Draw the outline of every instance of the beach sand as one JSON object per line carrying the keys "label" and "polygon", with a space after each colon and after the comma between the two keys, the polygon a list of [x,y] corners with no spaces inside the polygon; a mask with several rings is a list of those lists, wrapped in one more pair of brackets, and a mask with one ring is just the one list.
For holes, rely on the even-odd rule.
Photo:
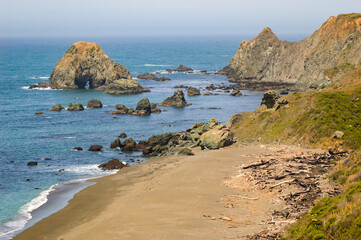
{"label": "beach sand", "polygon": [[[246,235],[260,231],[268,226],[261,223],[267,220],[273,210],[283,207],[272,202],[272,193],[258,194],[244,191],[240,188],[227,187],[224,183],[231,176],[236,175],[240,165],[259,160],[256,156],[269,154],[270,150],[264,147],[254,146],[232,146],[221,150],[207,151],[196,150],[196,156],[172,156],[151,159],[144,163],[121,169],[117,174],[96,179],[97,184],[93,185],[78,193],[65,208],[45,219],[15,237],[16,240],[56,239],[68,240],[133,239],[158,239],[244,239]],[[230,196],[241,196],[240,200],[232,202]]]}

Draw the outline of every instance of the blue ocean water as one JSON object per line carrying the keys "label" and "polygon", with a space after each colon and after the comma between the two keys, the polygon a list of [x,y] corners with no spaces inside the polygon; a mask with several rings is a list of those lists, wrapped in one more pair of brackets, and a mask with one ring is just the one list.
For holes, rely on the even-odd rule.
{"label": "blue ocean water", "polygon": [[[236,51],[241,40],[250,38],[221,37],[183,38],[128,38],[119,39],[4,39],[0,40],[0,166],[0,239],[7,239],[13,235],[8,233],[22,228],[31,217],[31,212],[45,202],[54,184],[76,179],[96,177],[105,174],[96,166],[113,158],[130,162],[130,158],[143,160],[139,153],[123,154],[118,150],[109,149],[110,144],[122,131],[137,141],[148,139],[151,135],[185,130],[196,122],[207,122],[214,117],[224,124],[234,113],[254,110],[259,106],[263,93],[243,91],[243,97],[234,97],[220,91],[218,95],[186,97],[191,106],[182,108],[162,107],[166,112],[141,117],[126,115],[119,115],[115,119],[108,111],[114,109],[116,104],[122,104],[135,108],[138,101],[144,97],[148,97],[152,103],[160,103],[176,90],[173,86],[182,84],[203,88],[210,84],[229,84],[224,76],[176,73],[166,75],[172,81],[162,82],[139,80],[142,86],[150,88],[151,92],[137,95],[125,95],[117,96],[107,95],[100,91],[90,90],[29,90],[25,88],[40,81],[47,81],[53,68],[72,43],[81,40],[97,42],[110,58],[126,67],[134,77],[141,73],[158,71],[165,73],[165,69],[174,69],[180,64],[184,64],[196,70],[220,70],[225,66]],[[105,107],[98,109],[89,109],[79,112],[49,112],[49,108],[58,103],[66,106],[72,102],[78,102],[84,105],[91,99],[100,99]],[[104,146],[103,152],[90,152],[86,150],[93,144],[99,144]],[[39,165],[31,167],[27,166],[28,161],[37,161]],[[69,151],[74,147],[81,146],[85,151]],[[34,115],[39,111],[45,115]],[[41,160],[49,157],[53,160]]]}

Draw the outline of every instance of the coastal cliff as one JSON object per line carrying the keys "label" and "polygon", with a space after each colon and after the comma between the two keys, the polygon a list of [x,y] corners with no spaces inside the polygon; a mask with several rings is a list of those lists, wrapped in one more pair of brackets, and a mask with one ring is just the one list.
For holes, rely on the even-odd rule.
{"label": "coastal cliff", "polygon": [[[128,94],[144,92],[149,90],[142,88],[136,80],[133,80],[131,75],[127,69],[122,65],[111,60],[99,46],[95,43],[81,41],[73,44],[64,55],[54,68],[50,78],[50,86],[54,89],[83,89],[88,83],[90,89],[102,90],[106,90],[110,87],[108,92],[111,94]],[[113,91],[119,85],[122,91]],[[127,86],[129,85],[130,89],[131,90],[127,91]]]}
{"label": "coastal cliff", "polygon": [[268,82],[293,84],[295,89],[299,89],[316,88],[325,86],[332,82],[330,78],[330,72],[333,68],[353,66],[357,66],[361,65],[361,14],[355,13],[350,14],[342,14],[335,17],[331,17],[316,31],[310,36],[298,42],[280,41],[270,28],[266,28],[256,37],[249,41],[242,41],[234,57],[230,60],[229,65],[218,73],[227,75],[232,82],[247,83],[251,82],[256,83],[270,83]]}

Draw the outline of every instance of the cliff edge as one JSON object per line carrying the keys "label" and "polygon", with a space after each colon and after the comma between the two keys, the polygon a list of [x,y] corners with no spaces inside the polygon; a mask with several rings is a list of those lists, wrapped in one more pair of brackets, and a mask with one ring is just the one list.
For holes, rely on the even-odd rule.
{"label": "cliff edge", "polygon": [[266,28],[256,37],[249,41],[242,41],[236,53],[229,63],[229,65],[219,72],[228,76],[230,81],[242,83],[243,82],[268,82],[292,84],[297,89],[317,88],[327,85],[332,82],[327,70],[340,66],[345,65],[357,66],[361,65],[361,14],[357,13],[350,14],[342,14],[335,17],[331,17],[316,31],[310,36],[298,42],[280,41],[270,28]]}

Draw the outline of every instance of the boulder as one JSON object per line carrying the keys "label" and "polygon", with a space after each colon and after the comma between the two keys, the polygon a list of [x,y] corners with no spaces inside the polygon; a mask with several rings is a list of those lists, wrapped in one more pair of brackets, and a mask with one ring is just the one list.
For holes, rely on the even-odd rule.
{"label": "boulder", "polygon": [[79,103],[69,103],[68,107],[68,111],[83,111],[84,109],[83,105]]}
{"label": "boulder", "polygon": [[168,132],[163,134],[155,135],[152,136],[148,139],[147,144],[149,146],[154,146],[158,145],[162,146],[167,145],[172,138],[177,134]]}
{"label": "boulder", "polygon": [[91,145],[91,147],[87,150],[90,151],[101,151],[102,147],[101,145]]}
{"label": "boulder", "polygon": [[142,87],[138,82],[138,81],[131,79],[119,79],[121,80],[116,80],[106,86],[104,93],[113,95],[128,94],[138,94],[144,92],[150,92],[150,90]]}
{"label": "boulder", "polygon": [[63,108],[61,104],[57,104],[55,105],[48,110],[51,111],[60,111],[65,109],[64,106]]}
{"label": "boulder", "polygon": [[178,89],[178,90],[174,92],[173,96],[169,97],[166,99],[160,104],[158,105],[165,106],[177,106],[179,107],[183,106],[187,106],[191,105],[187,103],[184,97],[184,94],[182,90],[180,89]]}
{"label": "boulder", "polygon": [[151,112],[151,105],[148,98],[144,98],[142,99],[138,102],[136,107],[136,111],[144,111],[144,115],[149,115]]}
{"label": "boulder", "polygon": [[242,94],[240,90],[237,89],[233,90],[230,94],[230,96],[242,96]]}
{"label": "boulder", "polygon": [[277,101],[281,96],[277,91],[273,90],[270,90],[265,92],[263,97],[262,100],[261,105],[264,105],[269,109],[274,107]]}
{"label": "boulder", "polygon": [[39,164],[35,161],[31,161],[26,164],[29,166],[35,166]]}
{"label": "boulder", "polygon": [[221,148],[233,144],[233,133],[227,128],[223,125],[217,125],[212,129],[204,133],[200,136],[200,144],[202,148],[216,149]]}
{"label": "boulder", "polygon": [[178,153],[178,155],[186,155],[187,156],[194,155],[193,151],[191,149],[187,148],[182,148]]}
{"label": "boulder", "polygon": [[133,138],[129,138],[124,141],[122,145],[123,145],[122,150],[124,152],[129,152],[136,151],[137,149],[137,145]]}
{"label": "boulder", "polygon": [[198,89],[194,87],[190,87],[189,86],[187,95],[189,96],[193,96],[200,95],[200,93],[199,89]]}
{"label": "boulder", "polygon": [[127,136],[127,134],[126,133],[122,133],[117,137],[122,138],[126,138]]}
{"label": "boulder", "polygon": [[343,137],[344,136],[344,132],[340,131],[335,131],[332,137],[336,139],[339,139]]}
{"label": "boulder", "polygon": [[104,163],[99,165],[98,167],[103,170],[109,170],[120,169],[125,167],[129,167],[129,164],[125,162],[122,162],[117,159],[113,159],[109,161],[110,162]]}
{"label": "boulder", "polygon": [[87,106],[87,108],[101,108],[103,107],[102,102],[96,99],[91,99],[93,100],[88,101]]}
{"label": "boulder", "polygon": [[121,145],[121,142],[119,138],[118,138],[112,142],[110,146],[111,148],[115,148],[119,147],[120,149]]}

